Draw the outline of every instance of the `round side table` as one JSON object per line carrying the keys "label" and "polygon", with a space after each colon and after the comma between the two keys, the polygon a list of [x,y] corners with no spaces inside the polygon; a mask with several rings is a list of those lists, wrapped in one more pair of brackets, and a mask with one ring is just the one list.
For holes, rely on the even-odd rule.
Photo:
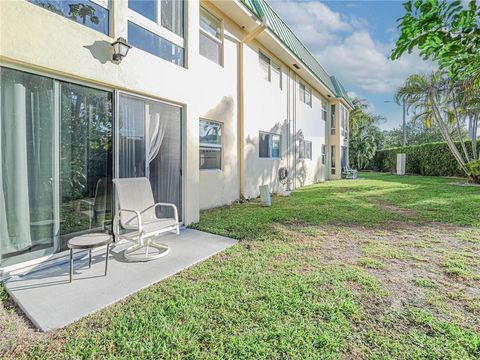
{"label": "round side table", "polygon": [[109,247],[112,242],[112,236],[108,234],[102,233],[93,233],[89,234],[86,234],[74,237],[69,240],[67,245],[70,250],[70,282],[72,282],[73,270],[73,249],[82,250],[89,250],[89,268],[91,268],[92,253],[92,249],[101,246],[106,245],[105,270],[105,276],[107,275],[109,248]]}

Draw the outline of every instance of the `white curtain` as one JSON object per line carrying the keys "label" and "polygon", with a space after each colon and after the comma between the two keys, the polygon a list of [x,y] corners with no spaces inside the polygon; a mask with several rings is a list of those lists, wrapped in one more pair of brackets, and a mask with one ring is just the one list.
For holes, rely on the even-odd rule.
{"label": "white curtain", "polygon": [[[180,172],[181,168],[181,109],[172,105],[161,103],[156,103],[154,109],[158,118],[159,130],[156,131],[155,147],[151,147],[150,170],[150,180],[156,201],[161,202],[173,203],[177,205],[179,212],[179,216],[181,216],[181,176]],[[159,207],[157,215],[162,216],[172,216],[169,209]],[[151,128],[156,129],[152,124]],[[153,108],[151,103],[150,109]]]}
{"label": "white curtain", "polygon": [[26,90],[23,84],[14,82],[8,79],[2,79],[4,83],[2,87],[4,102],[2,112],[2,136],[1,159],[2,177],[1,203],[0,207],[1,213],[1,253],[4,254],[25,249],[32,245],[30,230],[29,180],[27,153],[27,134],[26,97]]}
{"label": "white curtain", "polygon": [[155,159],[159,152],[165,133],[168,123],[167,119],[164,117],[162,118],[160,113],[150,114],[149,115],[150,119],[149,132],[149,153],[147,159],[148,163]]}

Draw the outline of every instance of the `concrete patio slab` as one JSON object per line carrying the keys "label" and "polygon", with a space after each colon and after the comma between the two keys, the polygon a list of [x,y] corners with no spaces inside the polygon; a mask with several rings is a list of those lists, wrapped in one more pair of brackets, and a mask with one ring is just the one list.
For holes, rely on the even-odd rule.
{"label": "concrete patio slab", "polygon": [[161,236],[161,242],[169,245],[170,253],[162,258],[148,262],[125,262],[122,251],[132,243],[123,243],[114,246],[110,252],[108,275],[104,277],[105,250],[100,250],[93,252],[92,269],[88,269],[87,256],[75,261],[74,280],[69,284],[69,275],[68,259],[63,263],[50,267],[15,276],[6,281],[5,286],[8,292],[37,328],[45,331],[61,328],[122,299],[140,290],[158,282],[235,244],[237,240],[189,229],[181,231],[180,236],[170,235]]}

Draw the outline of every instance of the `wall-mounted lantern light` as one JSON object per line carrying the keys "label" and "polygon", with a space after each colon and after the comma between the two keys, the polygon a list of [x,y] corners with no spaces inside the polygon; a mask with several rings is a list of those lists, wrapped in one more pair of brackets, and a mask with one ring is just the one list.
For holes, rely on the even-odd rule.
{"label": "wall-mounted lantern light", "polygon": [[126,39],[120,37],[110,45],[114,48],[113,61],[118,62],[119,62],[126,56],[128,52],[131,47],[128,43]]}

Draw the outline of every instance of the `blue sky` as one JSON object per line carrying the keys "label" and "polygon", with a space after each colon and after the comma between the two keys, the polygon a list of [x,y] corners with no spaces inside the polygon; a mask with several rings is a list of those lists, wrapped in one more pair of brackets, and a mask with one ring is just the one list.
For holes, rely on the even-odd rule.
{"label": "blue sky", "polygon": [[392,101],[395,90],[409,74],[416,72],[431,72],[434,68],[432,63],[423,61],[417,54],[404,56],[398,61],[390,61],[388,57],[398,35],[396,19],[403,15],[402,1],[370,1],[360,0],[356,1],[300,0],[269,0],[269,2],[321,63],[329,74],[336,75],[352,95],[365,99],[371,104],[371,110],[386,117],[387,121],[379,126],[384,129],[398,127],[402,119],[402,110],[397,104],[383,102],[387,100]]}

